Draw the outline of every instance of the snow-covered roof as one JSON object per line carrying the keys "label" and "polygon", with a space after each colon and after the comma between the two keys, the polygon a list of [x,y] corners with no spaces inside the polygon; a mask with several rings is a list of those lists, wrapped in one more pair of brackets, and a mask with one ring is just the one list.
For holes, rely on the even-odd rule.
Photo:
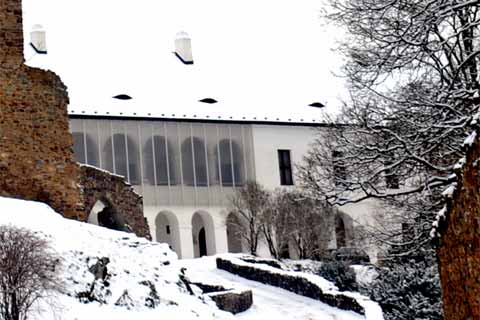
{"label": "snow-covered roof", "polygon": [[[55,71],[67,85],[70,97],[69,114],[74,115],[197,119],[251,121],[318,123],[325,111],[332,112],[339,106],[338,96],[343,93],[343,81],[331,73],[337,71],[341,61],[330,49],[333,45],[332,35],[320,18],[322,7],[321,0],[161,0],[100,0],[24,0],[25,59],[28,65]],[[179,35],[191,37],[194,64],[184,65],[173,53],[175,40]],[[29,44],[32,27],[41,24],[46,32],[47,54],[37,54]],[[218,102],[210,104],[199,101],[208,97]],[[128,100],[115,99],[116,95],[127,95],[132,98]],[[308,106],[316,102],[326,106],[322,108]]]}

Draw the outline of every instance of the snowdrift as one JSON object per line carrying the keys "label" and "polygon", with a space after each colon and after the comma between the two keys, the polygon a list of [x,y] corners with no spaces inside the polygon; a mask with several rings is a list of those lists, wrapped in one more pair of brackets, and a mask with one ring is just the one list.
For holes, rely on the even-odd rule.
{"label": "snowdrift", "polygon": [[[65,292],[54,299],[55,303],[44,304],[40,306],[41,311],[34,317],[41,319],[81,320],[86,319],[113,319],[118,320],[135,318],[144,320],[153,319],[234,319],[231,314],[218,310],[212,301],[189,295],[180,278],[180,270],[171,264],[177,260],[177,255],[164,244],[155,243],[128,233],[114,231],[89,224],[65,219],[45,204],[0,197],[0,225],[12,225],[32,230],[49,241],[52,247],[63,258],[63,267],[61,276],[65,282]],[[108,275],[105,281],[97,279],[89,269],[103,258],[108,258]]]}

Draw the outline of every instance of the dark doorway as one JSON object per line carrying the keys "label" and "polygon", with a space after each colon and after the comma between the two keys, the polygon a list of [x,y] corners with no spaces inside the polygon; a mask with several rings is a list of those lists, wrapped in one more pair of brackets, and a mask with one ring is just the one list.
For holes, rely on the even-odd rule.
{"label": "dark doorway", "polygon": [[343,219],[338,216],[336,218],[336,226],[335,230],[336,236],[336,241],[337,249],[346,246],[346,234],[345,227]]}
{"label": "dark doorway", "polygon": [[198,240],[199,242],[199,251],[200,257],[208,255],[207,254],[207,248],[206,239],[205,228],[202,227],[199,232]]}

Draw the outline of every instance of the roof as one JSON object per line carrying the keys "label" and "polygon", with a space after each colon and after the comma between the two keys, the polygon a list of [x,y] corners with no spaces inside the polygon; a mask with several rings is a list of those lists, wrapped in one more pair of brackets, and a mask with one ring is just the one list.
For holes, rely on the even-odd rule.
{"label": "roof", "polygon": [[[70,98],[69,115],[133,117],[146,118],[216,119],[220,120],[318,123],[325,111],[333,111],[339,106],[338,97],[343,91],[343,81],[333,75],[341,62],[330,49],[333,45],[329,30],[320,21],[321,0],[165,0],[82,0],[24,0],[25,59],[28,65],[54,71],[60,76],[68,88]],[[185,66],[173,53],[175,37],[184,32],[191,36],[194,64]],[[47,55],[38,54],[29,46],[30,30],[40,23],[46,30]],[[308,105],[317,102],[324,104],[325,108],[316,108]],[[210,104],[199,101],[208,98],[215,99],[217,103]],[[113,99],[118,95],[129,95],[132,99]]]}

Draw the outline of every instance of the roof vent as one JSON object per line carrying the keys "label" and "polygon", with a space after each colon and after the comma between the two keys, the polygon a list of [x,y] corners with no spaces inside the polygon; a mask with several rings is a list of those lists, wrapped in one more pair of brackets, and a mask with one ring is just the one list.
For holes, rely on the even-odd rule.
{"label": "roof vent", "polygon": [[35,51],[39,54],[47,54],[46,37],[46,33],[44,29],[41,25],[37,24],[32,27],[32,30],[30,34],[31,40],[30,44]]}
{"label": "roof vent", "polygon": [[314,102],[310,104],[309,105],[309,106],[317,108],[321,108],[325,107],[325,105],[319,102]]}
{"label": "roof vent", "polygon": [[120,94],[118,95],[117,95],[113,97],[114,99],[123,100],[131,100],[132,98],[132,97],[126,94]]}
{"label": "roof vent", "polygon": [[218,102],[218,101],[212,98],[205,98],[198,101],[201,102],[209,104],[214,104]]}
{"label": "roof vent", "polygon": [[191,43],[191,39],[187,33],[182,31],[182,32],[177,33],[175,41],[175,55],[185,64],[190,65],[194,63],[193,60],[192,50]]}

